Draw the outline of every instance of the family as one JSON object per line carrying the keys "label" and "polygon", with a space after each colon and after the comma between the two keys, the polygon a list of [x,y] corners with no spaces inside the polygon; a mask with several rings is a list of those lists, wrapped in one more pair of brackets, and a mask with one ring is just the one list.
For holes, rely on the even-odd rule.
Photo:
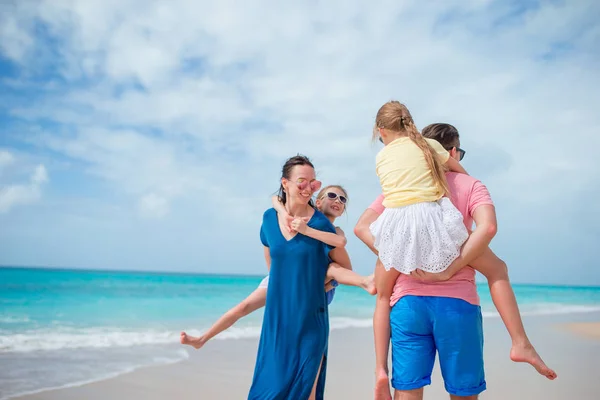
{"label": "family", "polygon": [[[273,198],[273,207],[264,213],[260,234],[269,275],[246,299],[222,316],[203,336],[193,337],[181,332],[181,343],[198,348],[243,317],[264,306],[265,310],[254,375],[248,398],[254,400],[276,400],[323,399],[327,366],[329,324],[328,305],[333,299],[336,285],[341,284],[357,286],[376,296],[373,324],[375,344],[375,399],[391,400],[390,382],[394,390],[394,399],[423,399],[423,388],[431,383],[431,375],[437,351],[445,387],[451,399],[476,399],[486,388],[484,369],[482,316],[475,281],[475,269],[487,278],[493,301],[512,339],[510,356],[513,361],[529,363],[541,374],[552,380],[558,376],[542,360],[526,335],[505,263],[487,247],[497,231],[495,209],[487,188],[478,180],[468,175],[460,163],[466,152],[460,148],[459,132],[452,125],[441,123],[431,124],[419,132],[407,107],[394,100],[381,106],[376,116],[373,137],[385,146],[376,156],[376,170],[383,191],[362,215],[353,231],[378,257],[373,276],[363,277],[352,271],[344,232],[332,224],[346,209],[349,195],[340,185],[321,187],[311,160],[300,155],[289,158],[283,166],[279,194]],[[391,380],[388,365],[390,345],[392,358]]]}

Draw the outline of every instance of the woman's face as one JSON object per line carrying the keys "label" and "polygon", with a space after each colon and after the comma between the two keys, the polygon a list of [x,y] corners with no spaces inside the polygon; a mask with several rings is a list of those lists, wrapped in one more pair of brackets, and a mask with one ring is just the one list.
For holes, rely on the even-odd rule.
{"label": "woman's face", "polygon": [[289,198],[298,203],[303,204],[308,204],[314,193],[320,189],[321,183],[315,179],[315,172],[312,167],[305,165],[303,166],[296,166],[292,168],[289,179],[282,178],[282,184]]}
{"label": "woman's face", "polygon": [[333,187],[326,189],[326,190],[322,198],[317,201],[317,206],[321,212],[327,216],[330,216],[336,218],[342,215],[345,210],[345,201],[347,201],[347,195],[341,189]]}

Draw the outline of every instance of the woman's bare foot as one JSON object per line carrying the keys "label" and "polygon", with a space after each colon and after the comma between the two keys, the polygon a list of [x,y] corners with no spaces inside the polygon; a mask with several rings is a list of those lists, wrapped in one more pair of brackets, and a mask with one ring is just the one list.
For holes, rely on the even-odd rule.
{"label": "woman's bare foot", "polygon": [[185,332],[181,332],[180,336],[180,340],[181,344],[193,346],[195,349],[199,349],[205,344],[205,340],[202,336],[198,337],[191,336],[186,334]]}
{"label": "woman's bare foot", "polygon": [[363,279],[362,288],[366,290],[369,294],[374,295],[376,294],[376,289],[374,279],[374,274],[371,275]]}
{"label": "woman's bare foot", "polygon": [[391,392],[389,385],[389,379],[388,375],[386,371],[380,371],[376,373],[376,378],[374,398],[376,400],[392,400]]}
{"label": "woman's bare foot", "polygon": [[539,373],[549,379],[553,380],[557,378],[556,372],[548,367],[541,358],[531,343],[524,344],[526,345],[521,345],[513,344],[511,349],[510,356],[511,360],[515,362],[523,362],[528,363],[534,367],[537,371]]}

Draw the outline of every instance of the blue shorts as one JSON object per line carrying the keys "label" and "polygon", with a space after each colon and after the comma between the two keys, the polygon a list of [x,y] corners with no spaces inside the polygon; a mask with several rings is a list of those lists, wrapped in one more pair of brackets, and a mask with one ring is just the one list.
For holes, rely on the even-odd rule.
{"label": "blue shorts", "polygon": [[420,388],[430,384],[437,349],[441,370],[447,392],[456,396],[474,396],[486,390],[484,371],[482,317],[480,307],[459,299],[444,297],[404,296],[393,307],[390,313],[392,357],[392,386],[397,390],[411,390]]}

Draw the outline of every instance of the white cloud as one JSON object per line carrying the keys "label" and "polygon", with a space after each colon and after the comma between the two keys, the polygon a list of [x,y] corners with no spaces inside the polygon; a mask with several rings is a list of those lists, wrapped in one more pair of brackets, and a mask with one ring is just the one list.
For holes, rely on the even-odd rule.
{"label": "white cloud", "polygon": [[29,204],[38,201],[41,197],[41,188],[48,180],[48,176],[45,167],[39,164],[29,178],[29,182],[20,184],[0,184],[0,214],[8,212],[15,206]]}
{"label": "white cloud", "polygon": [[[517,1],[449,1],[426,5],[416,1],[367,3],[340,1],[286,4],[264,0],[235,5],[231,2],[173,1],[55,1],[18,2],[2,16],[0,50],[19,67],[19,74],[5,84],[34,97],[9,96],[9,115],[43,132],[30,134],[25,141],[73,162],[91,181],[107,183],[121,206],[165,223],[192,215],[210,219],[216,237],[234,225],[237,237],[254,237],[261,210],[277,187],[279,168],[284,159],[299,152],[311,155],[323,180],[346,184],[352,200],[348,226],[378,192],[369,137],[376,109],[391,97],[406,101],[420,127],[439,120],[456,124],[468,153],[465,163],[471,173],[482,178],[503,206],[499,217],[512,222],[512,215],[525,215],[534,220],[543,220],[559,209],[574,210],[585,192],[600,192],[597,181],[600,119],[593,105],[600,103],[597,49],[600,27],[593,17],[600,8],[595,1],[545,2],[528,7]],[[520,231],[518,222],[500,225],[511,235]],[[52,40],[35,32],[40,22]],[[218,248],[220,244],[209,237],[206,249]]]}
{"label": "white cloud", "polygon": [[165,216],[169,211],[169,205],[167,200],[163,197],[161,197],[153,193],[143,196],[140,200],[139,205],[139,209],[142,216],[152,218],[160,218]]}
{"label": "white cloud", "polygon": [[9,152],[5,150],[0,150],[0,174],[2,173],[3,169],[4,169],[8,166],[14,162],[14,156]]}

